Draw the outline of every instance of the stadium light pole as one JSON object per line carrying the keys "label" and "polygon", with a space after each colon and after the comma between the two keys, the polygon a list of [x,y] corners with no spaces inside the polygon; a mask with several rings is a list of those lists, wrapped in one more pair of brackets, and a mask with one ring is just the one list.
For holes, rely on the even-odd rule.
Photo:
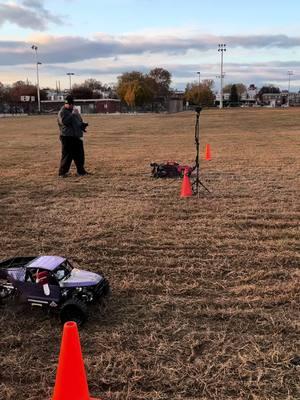
{"label": "stadium light pole", "polygon": [[222,44],[218,44],[218,52],[220,52],[221,56],[221,63],[220,80],[220,109],[224,108],[223,107],[223,76],[224,78],[223,71],[223,53],[226,52],[226,44],[224,43],[220,43]]}
{"label": "stadium light pole", "polygon": [[291,76],[293,75],[293,71],[288,71],[288,78],[289,76],[288,83],[288,95],[287,104],[289,108],[290,105],[290,86]]}
{"label": "stadium light pole", "polygon": [[69,72],[67,74],[69,77],[70,93],[72,89],[72,76],[76,74],[75,73]]}
{"label": "stadium light pole", "polygon": [[39,76],[39,68],[38,66],[42,64],[42,63],[38,61],[38,52],[37,54],[38,47],[36,45],[32,45],[31,49],[35,51],[36,63],[37,82],[37,92],[38,106],[38,110],[39,114],[41,112],[40,97],[40,93]]}

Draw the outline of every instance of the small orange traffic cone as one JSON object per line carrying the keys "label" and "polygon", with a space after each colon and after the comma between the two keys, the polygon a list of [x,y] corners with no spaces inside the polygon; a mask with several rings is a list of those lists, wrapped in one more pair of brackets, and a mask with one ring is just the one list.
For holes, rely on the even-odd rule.
{"label": "small orange traffic cone", "polygon": [[205,156],[205,160],[210,161],[211,159],[211,151],[210,146],[208,143],[206,146]]}
{"label": "small orange traffic cone", "polygon": [[79,335],[77,325],[76,323],[71,321],[64,324],[63,336],[62,339],[58,366],[55,385],[52,400],[97,400],[90,397],[82,355]]}
{"label": "small orange traffic cone", "polygon": [[190,197],[191,197],[193,193],[192,194],[192,189],[188,173],[188,169],[187,167],[184,171],[184,175],[181,190],[181,198]]}

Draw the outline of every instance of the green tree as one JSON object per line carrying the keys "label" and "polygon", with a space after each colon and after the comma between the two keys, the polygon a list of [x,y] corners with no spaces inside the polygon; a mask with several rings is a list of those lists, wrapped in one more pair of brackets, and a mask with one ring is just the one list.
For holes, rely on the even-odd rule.
{"label": "green tree", "polygon": [[[237,83],[235,84],[236,88],[239,98],[247,91],[247,87],[242,83]],[[232,83],[225,85],[223,89],[223,93],[231,93],[231,89],[233,85]]]}
{"label": "green tree", "polygon": [[239,96],[236,85],[234,83],[231,87],[230,95],[229,100],[231,103],[236,104],[239,102]]}

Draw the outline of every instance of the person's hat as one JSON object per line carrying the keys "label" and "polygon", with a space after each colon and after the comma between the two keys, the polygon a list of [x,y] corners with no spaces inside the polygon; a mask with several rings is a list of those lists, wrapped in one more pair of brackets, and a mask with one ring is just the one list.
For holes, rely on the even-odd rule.
{"label": "person's hat", "polygon": [[65,104],[74,104],[74,99],[72,95],[67,95],[65,99]]}

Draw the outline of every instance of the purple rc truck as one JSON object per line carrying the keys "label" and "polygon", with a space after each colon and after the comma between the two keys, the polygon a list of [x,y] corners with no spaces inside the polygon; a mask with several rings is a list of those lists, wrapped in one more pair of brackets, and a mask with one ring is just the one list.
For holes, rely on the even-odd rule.
{"label": "purple rc truck", "polygon": [[40,256],[36,257],[18,257],[5,260],[0,263],[0,302],[6,298],[15,297],[19,297],[30,304],[50,309],[55,309],[59,311],[61,322],[74,321],[80,326],[85,322],[88,316],[88,312],[87,305],[100,300],[110,292],[109,283],[105,278],[98,274],[74,268],[70,262],[65,258],[57,256]]}

